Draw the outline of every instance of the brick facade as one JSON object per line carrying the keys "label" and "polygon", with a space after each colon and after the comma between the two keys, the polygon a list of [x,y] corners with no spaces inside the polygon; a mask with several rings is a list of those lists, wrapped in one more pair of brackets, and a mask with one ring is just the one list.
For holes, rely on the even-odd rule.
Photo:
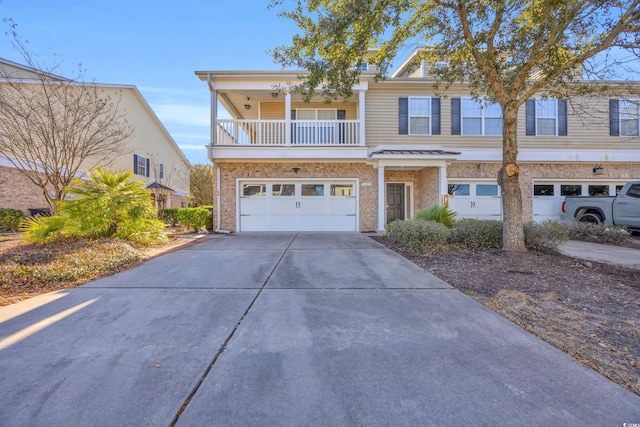
{"label": "brick facade", "polygon": [[[593,180],[601,181],[612,180],[633,180],[640,179],[640,164],[604,164],[604,169],[602,175],[594,176],[593,171],[594,163],[520,163],[520,173],[519,178],[523,201],[523,221],[531,221],[533,217],[533,181],[565,179],[567,182]],[[486,178],[496,179],[502,163],[488,163],[456,162],[447,168],[448,179],[455,178],[475,179]]]}
{"label": "brick facade", "polygon": [[29,214],[28,208],[44,208],[49,206],[40,188],[31,182],[25,175],[15,168],[10,167],[0,166],[0,207],[5,208],[10,208],[22,210],[25,214]]}
{"label": "brick facade", "polygon": [[[238,178],[257,179],[293,178],[297,179],[312,178],[356,178],[360,179],[359,198],[360,231],[372,231],[377,229],[377,170],[372,166],[362,163],[259,163],[218,163],[221,170],[221,190],[220,205],[222,230],[236,231],[236,183]],[[568,183],[573,180],[627,180],[640,179],[640,164],[606,164],[602,175],[594,176],[592,170],[595,164],[539,163],[520,163],[520,183],[522,191],[524,221],[533,220],[533,200],[532,193],[534,180],[551,180],[566,179]],[[439,203],[439,168],[427,167],[420,170],[385,169],[385,182],[413,183],[413,208],[415,212]],[[447,179],[496,179],[501,163],[454,162],[447,167]],[[297,174],[292,171],[293,166],[300,168]],[[216,209],[214,209],[214,226],[216,223]],[[368,182],[372,185],[362,185]]]}

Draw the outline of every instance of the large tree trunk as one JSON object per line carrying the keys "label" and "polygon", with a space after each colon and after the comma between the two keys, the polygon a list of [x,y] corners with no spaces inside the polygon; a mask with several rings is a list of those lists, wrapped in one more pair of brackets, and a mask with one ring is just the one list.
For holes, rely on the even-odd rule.
{"label": "large tree trunk", "polygon": [[498,174],[498,182],[502,190],[502,198],[504,222],[503,227],[503,250],[507,251],[522,252],[527,250],[525,244],[524,237],[522,213],[522,194],[519,183],[519,168],[517,164],[517,156],[518,152],[517,141],[517,107],[509,106],[503,107],[504,132],[503,133],[503,164]]}

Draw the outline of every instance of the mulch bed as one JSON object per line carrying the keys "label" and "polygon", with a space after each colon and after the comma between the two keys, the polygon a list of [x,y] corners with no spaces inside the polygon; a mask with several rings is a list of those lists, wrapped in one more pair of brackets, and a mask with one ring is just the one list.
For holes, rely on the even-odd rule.
{"label": "mulch bed", "polygon": [[475,251],[435,250],[424,252],[412,252],[389,242],[384,238],[376,238],[381,242],[421,267],[530,332],[574,357],[578,361],[620,384],[636,394],[640,394],[640,271],[593,262],[581,261],[561,255],[530,251],[526,253],[506,253],[500,250]]}

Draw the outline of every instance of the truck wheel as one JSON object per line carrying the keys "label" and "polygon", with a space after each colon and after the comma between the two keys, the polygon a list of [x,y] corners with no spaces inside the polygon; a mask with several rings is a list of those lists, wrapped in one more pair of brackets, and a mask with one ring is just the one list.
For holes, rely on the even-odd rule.
{"label": "truck wheel", "polygon": [[586,213],[578,218],[578,221],[583,222],[598,224],[600,224],[602,221],[601,217],[598,214],[594,213]]}

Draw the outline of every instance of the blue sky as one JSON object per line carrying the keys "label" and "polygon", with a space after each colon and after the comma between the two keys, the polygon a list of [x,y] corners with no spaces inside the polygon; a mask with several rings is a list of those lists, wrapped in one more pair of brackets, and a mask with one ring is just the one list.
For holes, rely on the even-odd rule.
{"label": "blue sky", "polygon": [[[209,94],[206,83],[200,81],[193,73],[198,70],[279,69],[265,50],[289,42],[296,29],[293,23],[277,16],[277,10],[267,10],[268,0],[150,1],[128,0],[115,0],[100,2],[81,0],[0,0],[0,17],[13,19],[21,36],[29,42],[30,49],[38,55],[41,63],[52,64],[56,61],[53,54],[62,55],[63,67],[57,70],[58,74],[71,75],[79,62],[86,70],[86,79],[102,83],[131,84],[137,87],[192,163],[208,163],[204,147],[209,138]],[[4,26],[0,38],[0,56],[19,63],[25,63],[11,45]]]}

